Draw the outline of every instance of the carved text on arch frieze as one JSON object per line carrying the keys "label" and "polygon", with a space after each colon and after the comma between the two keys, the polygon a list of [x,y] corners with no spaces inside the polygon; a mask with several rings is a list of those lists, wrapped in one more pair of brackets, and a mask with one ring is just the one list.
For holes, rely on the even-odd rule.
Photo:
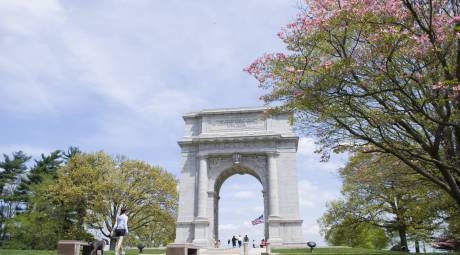
{"label": "carved text on arch frieze", "polygon": [[266,121],[259,115],[253,116],[255,115],[246,115],[244,116],[239,116],[219,117],[211,118],[207,120],[207,126],[206,131],[209,132],[227,131],[250,130],[266,130]]}
{"label": "carved text on arch frieze", "polygon": [[215,150],[224,150],[233,149],[233,150],[237,149],[241,150],[248,149],[252,150],[255,149],[261,149],[261,150],[274,148],[275,144],[275,142],[271,141],[252,141],[250,142],[229,142],[225,143],[221,142],[215,143],[210,143],[200,144],[200,150],[206,150],[210,151]]}

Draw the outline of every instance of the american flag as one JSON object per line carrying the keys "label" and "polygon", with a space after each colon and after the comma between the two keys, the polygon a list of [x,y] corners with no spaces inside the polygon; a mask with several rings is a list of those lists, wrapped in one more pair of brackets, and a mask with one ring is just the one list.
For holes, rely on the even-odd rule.
{"label": "american flag", "polygon": [[262,213],[262,215],[252,221],[251,220],[252,225],[255,225],[260,224],[264,222],[263,215]]}

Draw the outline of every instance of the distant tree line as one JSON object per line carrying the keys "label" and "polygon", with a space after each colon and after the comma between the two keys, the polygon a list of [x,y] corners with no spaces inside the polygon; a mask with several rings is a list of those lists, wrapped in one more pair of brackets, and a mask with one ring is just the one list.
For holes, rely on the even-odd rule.
{"label": "distant tree line", "polygon": [[173,241],[174,236],[177,199],[176,187],[177,182],[173,175],[158,166],[152,166],[142,161],[128,159],[121,156],[112,157],[103,152],[89,153],[81,152],[77,147],[71,147],[66,151],[56,150],[47,155],[43,154],[28,168],[31,157],[21,151],[15,152],[10,155],[4,154],[0,164],[0,247],[20,249],[55,249],[58,241],[64,239],[87,240],[104,238],[110,240],[117,215],[122,208],[128,208],[130,232],[127,242],[133,244],[141,242],[150,246],[157,246]]}

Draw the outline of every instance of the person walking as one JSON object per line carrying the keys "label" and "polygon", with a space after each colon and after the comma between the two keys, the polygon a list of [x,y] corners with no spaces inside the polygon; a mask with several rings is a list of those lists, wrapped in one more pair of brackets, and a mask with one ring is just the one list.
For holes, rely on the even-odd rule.
{"label": "person walking", "polygon": [[242,244],[242,239],[241,235],[238,235],[237,238],[239,248],[241,248]]}
{"label": "person walking", "polygon": [[249,243],[249,239],[247,235],[248,234],[246,234],[243,240],[245,243]]}
{"label": "person walking", "polygon": [[115,249],[115,255],[123,255],[123,249],[122,245],[124,237],[128,234],[128,222],[127,209],[123,208],[121,211],[119,216],[117,216],[116,220],[116,224],[114,230],[115,237],[119,237],[118,238]]}
{"label": "person walking", "polygon": [[232,239],[232,245],[234,249],[236,246],[236,240],[237,240],[235,236],[233,236]]}

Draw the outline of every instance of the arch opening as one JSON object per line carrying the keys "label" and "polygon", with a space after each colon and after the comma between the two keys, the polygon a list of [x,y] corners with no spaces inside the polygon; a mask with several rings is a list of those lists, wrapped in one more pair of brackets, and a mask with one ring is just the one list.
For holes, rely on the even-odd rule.
{"label": "arch opening", "polygon": [[214,201],[214,229],[213,229],[215,240],[220,240],[223,247],[227,247],[232,246],[232,243],[228,244],[228,240],[231,240],[232,236],[240,234],[243,238],[246,233],[250,239],[250,246],[253,243],[258,246],[262,238],[266,239],[268,230],[265,219],[263,223],[252,226],[251,221],[263,214],[264,219],[267,211],[268,201],[265,192],[264,184],[261,178],[257,172],[241,165],[233,165],[233,166],[221,172],[215,182],[214,187],[216,198]]}

